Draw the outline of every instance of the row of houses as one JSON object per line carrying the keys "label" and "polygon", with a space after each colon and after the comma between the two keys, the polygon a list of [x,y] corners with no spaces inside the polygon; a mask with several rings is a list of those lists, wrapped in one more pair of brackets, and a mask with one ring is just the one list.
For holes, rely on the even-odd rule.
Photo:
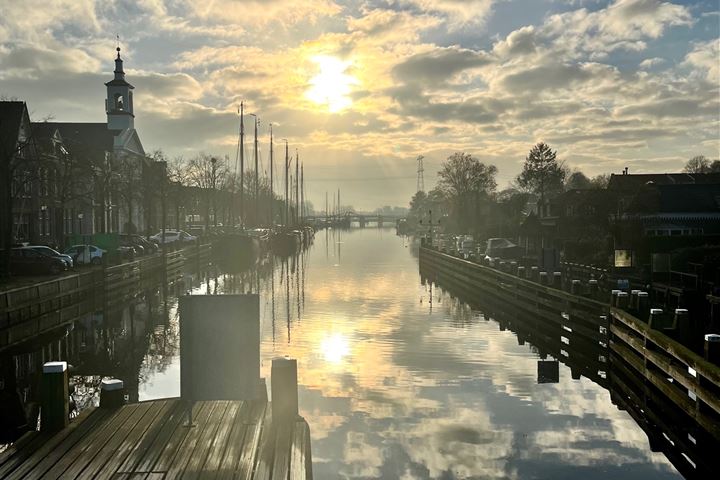
{"label": "row of houses", "polygon": [[158,179],[165,179],[166,165],[147,156],[134,123],[133,86],[126,79],[119,47],[115,61],[114,78],[105,84],[107,93],[105,101],[106,123],[32,122],[25,101],[0,101],[0,188],[3,200],[0,227],[2,244],[26,241],[52,245],[64,245],[72,236],[87,236],[101,233],[144,232],[159,228]]}
{"label": "row of houses", "polygon": [[720,245],[720,173],[690,173],[630,174],[626,171],[621,174],[612,175],[606,189],[573,189],[540,203],[521,225],[519,238],[526,251],[535,251],[540,248],[553,248],[561,251],[567,260],[623,267],[638,267],[651,264],[654,254],[664,254],[682,249]]}

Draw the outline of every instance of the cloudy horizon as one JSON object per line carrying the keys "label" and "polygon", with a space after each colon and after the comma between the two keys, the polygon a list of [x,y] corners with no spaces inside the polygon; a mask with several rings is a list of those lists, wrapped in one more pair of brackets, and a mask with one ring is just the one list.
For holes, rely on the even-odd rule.
{"label": "cloudy horizon", "polygon": [[161,148],[169,157],[209,154],[235,159],[240,101],[261,118],[260,138],[263,162],[267,166],[268,123],[273,122],[278,154],[283,137],[304,161],[308,198],[320,208],[327,192],[342,190],[343,202],[364,210],[386,205],[406,206],[415,189],[416,156],[425,156],[425,186],[433,187],[441,162],[454,151],[464,151],[498,167],[498,188],[504,188],[520,171],[526,154],[537,141],[548,142],[568,166],[591,175],[619,172],[627,165],[633,173],[679,171],[692,156],[720,157],[720,19],[717,1],[601,0],[380,0],[357,2],[334,0],[211,1],[161,0],[98,2],[90,0],[0,1],[0,95],[26,100],[34,122],[50,116],[57,121],[104,122],[105,81],[111,80],[117,33],[120,37],[127,78],[135,87],[136,127],[147,152]]}

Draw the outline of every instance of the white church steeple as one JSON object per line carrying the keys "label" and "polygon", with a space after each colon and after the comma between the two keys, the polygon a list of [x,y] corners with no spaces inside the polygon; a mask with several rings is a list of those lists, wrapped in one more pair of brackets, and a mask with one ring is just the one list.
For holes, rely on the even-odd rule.
{"label": "white church steeple", "polygon": [[123,69],[123,62],[120,55],[121,48],[118,45],[115,63],[114,78],[112,81],[105,83],[107,88],[106,109],[108,130],[117,130],[134,129],[133,96],[133,91],[134,87],[125,80],[125,73]]}

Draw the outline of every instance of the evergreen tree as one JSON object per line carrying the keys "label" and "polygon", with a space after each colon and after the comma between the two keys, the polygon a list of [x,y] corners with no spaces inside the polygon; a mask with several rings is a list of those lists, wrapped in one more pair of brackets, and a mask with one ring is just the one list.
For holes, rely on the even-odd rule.
{"label": "evergreen tree", "polygon": [[561,163],[557,161],[556,154],[546,143],[540,142],[533,147],[526,158],[522,171],[517,178],[517,182],[520,187],[539,196],[542,202],[546,197],[556,193],[562,191],[566,172]]}

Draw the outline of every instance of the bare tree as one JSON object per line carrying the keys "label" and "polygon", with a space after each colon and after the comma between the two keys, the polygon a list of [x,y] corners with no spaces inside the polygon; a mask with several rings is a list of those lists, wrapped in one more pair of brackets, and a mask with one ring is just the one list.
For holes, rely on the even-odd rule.
{"label": "bare tree", "polygon": [[217,225],[217,191],[219,186],[223,185],[226,177],[229,172],[227,166],[216,158],[203,154],[189,160],[189,178],[192,184],[202,190],[204,199],[205,221],[207,229],[210,225],[210,211],[212,206],[214,222]]}
{"label": "bare tree", "polygon": [[495,191],[497,168],[493,165],[486,165],[468,154],[457,152],[449,157],[443,164],[441,169],[438,173],[439,177],[438,187],[450,198],[455,210],[458,227],[462,230],[466,230],[474,219],[469,217],[472,209],[468,208],[472,205],[477,206],[480,200],[487,197]]}
{"label": "bare tree", "polygon": [[688,173],[710,173],[711,169],[711,161],[701,154],[692,158],[687,162],[683,169],[683,172]]}

